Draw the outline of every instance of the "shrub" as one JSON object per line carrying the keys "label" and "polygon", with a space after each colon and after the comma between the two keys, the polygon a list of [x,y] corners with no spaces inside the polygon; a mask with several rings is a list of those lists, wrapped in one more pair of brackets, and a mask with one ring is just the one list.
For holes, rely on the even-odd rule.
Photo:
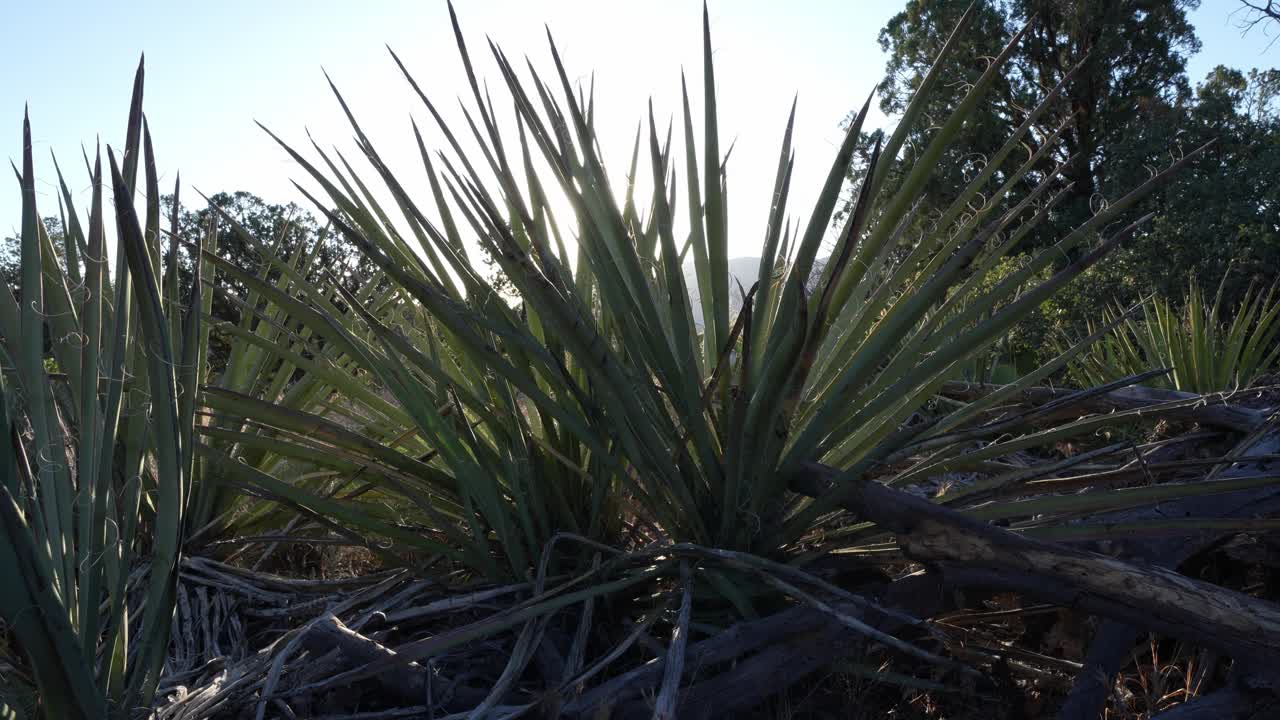
{"label": "shrub", "polygon": [[[799,500],[788,492],[788,478],[808,461],[836,466],[850,482],[922,442],[936,443],[942,431],[904,425],[944,382],[1061,287],[1107,254],[1138,225],[1095,245],[1097,231],[1127,213],[1169,170],[1114,203],[1012,272],[999,263],[1049,213],[1060,168],[1043,167],[1058,133],[1049,135],[1011,178],[994,175],[1058,95],[1052,90],[924,238],[902,253],[898,232],[909,220],[934,163],[967,120],[1011,50],[1006,48],[910,167],[888,173],[938,78],[928,74],[899,126],[867,166],[852,213],[812,295],[804,292],[867,111],[855,118],[802,232],[784,234],[792,157],[790,119],[784,134],[758,280],[733,315],[727,269],[726,180],[720,148],[709,28],[704,36],[704,116],[699,136],[685,90],[683,152],[648,117],[648,132],[637,135],[626,192],[612,189],[595,139],[592,96],[573,86],[554,41],[550,81],[533,69],[523,78],[499,47],[489,47],[515,109],[508,135],[479,79],[455,17],[455,31],[475,100],[466,117],[478,155],[470,155],[403,63],[395,61],[450,144],[450,154],[432,154],[413,125],[431,196],[417,199],[388,167],[335,86],[334,92],[382,189],[376,194],[346,159],[315,148],[317,163],[280,141],[321,190],[314,205],[385,274],[392,290],[375,298],[354,296],[336,284],[244,282],[260,297],[286,309],[343,372],[372,379],[412,420],[403,435],[416,449],[409,454],[333,434],[307,437],[305,452],[321,466],[360,461],[361,480],[381,489],[363,502],[333,503],[320,494],[232,461],[236,451],[207,453],[225,473],[280,499],[368,534],[429,547],[490,577],[524,577],[559,531],[618,548],[653,542],[688,542],[772,556],[791,546],[831,516],[835,499]],[[303,450],[297,435],[327,422],[313,415],[262,414],[228,395],[218,410],[258,423],[255,440]],[[523,302],[513,309],[474,269],[468,240],[495,259]],[[416,509],[432,541],[376,515],[389,495]],[[642,155],[647,155],[654,193],[642,201],[634,189]],[[1006,197],[1032,171],[1042,180],[1026,198]],[[684,225],[676,220],[677,168],[684,168]],[[1077,250],[1079,259],[1054,274],[1040,275],[1053,260]],[[939,423],[948,429],[982,412],[979,404]],[[691,253],[697,288],[686,287],[681,264]],[[333,295],[355,314],[335,317]],[[700,304],[704,327],[695,325],[691,296]],[[591,553],[570,553],[570,563],[584,563]],[[394,202],[394,222],[380,198]]]}
{"label": "shrub", "polygon": [[[786,596],[823,605],[814,592],[864,602],[789,563],[834,546],[820,535],[838,518],[843,543],[880,532],[838,516],[842,490],[874,479],[901,485],[1125,420],[1126,413],[1038,430],[1002,442],[1006,424],[981,422],[986,411],[1070,361],[1084,344],[994,393],[925,422],[912,421],[941,387],[1066,283],[1100,260],[1148,218],[1102,240],[1097,236],[1195,153],[1102,210],[1016,270],[1000,263],[1051,211],[1061,167],[1045,167],[1056,132],[1009,177],[995,174],[1060,92],[1053,89],[917,243],[899,243],[936,162],[964,126],[1022,34],[1014,38],[909,166],[890,173],[939,76],[925,76],[899,127],[866,163],[854,206],[812,292],[806,289],[870,103],[852,123],[802,231],[784,232],[792,165],[791,118],[784,131],[758,278],[734,312],[728,274],[727,179],[719,143],[710,31],[704,16],[704,116],[699,137],[685,90],[682,151],[649,119],[635,146],[626,192],[614,193],[596,142],[592,95],[574,87],[553,42],[550,82],[531,67],[523,79],[499,47],[489,46],[515,110],[510,134],[478,80],[461,31],[454,26],[474,98],[466,123],[479,153],[470,155],[403,64],[398,65],[449,143],[449,154],[432,155],[413,126],[431,196],[417,199],[388,167],[335,87],[335,94],[381,187],[374,191],[344,158],[314,147],[323,169],[281,141],[322,192],[306,192],[334,229],[379,269],[358,292],[336,277],[309,281],[316,248],[300,247],[286,256],[221,215],[266,261],[251,273],[196,243],[192,266],[242,288],[240,322],[213,322],[199,275],[186,302],[177,296],[178,223],[163,261],[154,158],[142,119],[140,71],[122,172],[111,161],[122,262],[111,279],[102,267],[101,173],[86,241],[72,212],[61,266],[36,221],[29,143],[24,157],[23,293],[40,300],[3,303],[5,382],[5,431],[34,428],[6,463],[0,521],[11,542],[0,555],[6,575],[24,581],[0,589],[7,623],[35,604],[46,622],[16,626],[50,717],[95,717],[150,703],[164,661],[180,552],[230,528],[276,527],[304,516],[401,562],[413,551],[432,553],[491,581],[534,579],[531,597],[495,618],[401,649],[394,662],[416,661],[492,633],[522,626],[508,667],[485,703],[491,705],[530,660],[551,613],[581,603],[586,628],[595,597],[627,591],[635,602],[653,601],[655,586],[681,593],[672,657],[685,641],[696,596],[700,620],[750,615]],[[1050,497],[1011,507],[987,503],[979,516],[993,521],[1034,510],[1042,522],[1114,500]],[[149,549],[146,607],[136,649],[126,647],[129,573]],[[816,462],[835,470],[835,490],[809,499],[789,492],[792,480]],[[210,330],[235,338],[223,375],[207,379],[204,357]],[[514,308],[479,272],[471,242],[495,261],[521,301]],[[40,332],[47,322],[54,339],[50,354],[69,379],[70,401],[50,387]],[[840,621],[892,648],[936,663],[941,658],[842,615]],[[140,223],[132,204],[139,155],[145,158],[146,220]],[[651,197],[636,197],[642,144],[653,186]],[[1039,179],[1027,197],[1008,197],[1027,176]],[[87,294],[77,298],[79,257],[85,258]],[[692,253],[696,288],[686,286],[682,263]],[[273,499],[275,504],[242,502],[231,489]],[[58,454],[77,435],[75,463]],[[1055,272],[1044,272],[1062,256],[1078,258]],[[94,626],[106,599],[106,633]],[[942,52],[953,52],[968,15]]]}
{"label": "shrub", "polygon": [[[6,697],[25,696],[13,688],[33,684],[45,718],[129,717],[133,708],[151,704],[167,654],[183,529],[191,496],[196,392],[202,361],[201,284],[198,279],[185,303],[175,293],[175,252],[162,262],[156,173],[149,132],[141,114],[142,71],[139,67],[121,169],[111,148],[107,149],[117,240],[115,273],[108,273],[103,198],[105,183],[100,154],[93,161],[91,210],[82,225],[60,174],[61,201],[65,199],[64,246],[56,251],[37,212],[29,121],[23,124],[21,286],[0,293],[0,430],[6,450],[0,457],[0,578],[0,610],[8,630],[29,661],[30,676],[6,677]],[[141,222],[133,204],[140,160],[145,161],[146,221]],[[145,563],[145,580],[132,584],[129,578],[137,563]]]}
{"label": "shrub", "polygon": [[1263,293],[1256,285],[1249,289],[1238,307],[1231,312],[1229,323],[1222,318],[1222,288],[1209,304],[1198,284],[1193,281],[1183,302],[1178,307],[1166,298],[1152,297],[1142,303],[1142,318],[1124,317],[1121,309],[1104,313],[1104,323],[1116,325],[1116,329],[1070,365],[1070,376],[1082,387],[1109,382],[1155,368],[1169,368],[1169,375],[1152,380],[1155,385],[1202,394],[1247,387],[1260,377],[1275,371],[1280,358],[1280,305],[1273,288]]}

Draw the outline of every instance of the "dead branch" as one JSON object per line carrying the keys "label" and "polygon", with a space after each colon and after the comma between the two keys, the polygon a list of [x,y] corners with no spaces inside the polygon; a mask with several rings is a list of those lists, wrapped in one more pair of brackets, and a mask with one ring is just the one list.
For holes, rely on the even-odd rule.
{"label": "dead branch", "polygon": [[[737,624],[717,636],[690,645],[686,651],[686,665],[691,668],[725,662],[767,645],[782,641],[796,634],[808,632],[827,625],[830,621],[823,613],[807,607],[796,607],[766,618]],[[659,683],[663,674],[666,661],[665,657],[660,657],[640,667],[608,680],[565,705],[562,711],[564,715],[572,717],[592,717],[597,708],[622,704],[639,696]]]}
{"label": "dead branch", "polygon": [[1240,0],[1241,7],[1231,14],[1243,13],[1242,17],[1237,21],[1237,26],[1241,31],[1242,36],[1247,34],[1259,25],[1264,25],[1264,31],[1267,29],[1265,23],[1280,23],[1280,5],[1274,0]]}
{"label": "dead branch", "polygon": [[[778,693],[781,688],[788,688],[812,673],[853,652],[860,640],[857,633],[832,623],[825,627],[790,638],[785,642],[775,644],[739,663],[733,669],[681,691],[677,717],[698,720],[735,716],[737,712],[754,707]],[[654,716],[654,711],[645,699],[635,700],[611,717],[639,720]]]}
{"label": "dead branch", "polygon": [[793,490],[814,497],[837,491],[841,504],[852,512],[895,533],[899,545],[908,556],[942,575],[948,584],[1015,591],[1040,600],[1121,621],[1164,635],[1177,637],[1225,653],[1260,672],[1275,674],[1280,667],[1280,608],[1238,592],[1208,584],[1150,564],[1127,562],[1104,555],[1031,539],[980,522],[948,508],[874,482],[852,482],[835,489],[836,469],[810,463],[790,479]]}
{"label": "dead branch", "polygon": [[1154,716],[1152,720],[1260,720],[1264,718],[1275,717],[1280,713],[1280,704],[1275,697],[1267,693],[1252,692],[1247,689],[1233,685],[1194,699]]}
{"label": "dead branch", "polygon": [[[375,641],[350,629],[331,613],[310,626],[302,637],[302,644],[310,653],[321,656],[335,649],[340,651],[347,666],[360,667],[375,661],[395,656],[395,652]],[[408,703],[419,704],[427,701],[430,678],[430,671],[417,663],[397,663],[373,678],[383,690]]]}
{"label": "dead branch", "polygon": [[[1091,719],[1099,716],[1111,687],[1111,681],[1126,661],[1139,634],[1139,628],[1109,619],[1101,624],[1088,650],[1084,669],[1079,675],[1059,715],[1062,720]],[[1100,516],[1097,520],[1103,522],[1128,522],[1192,516],[1207,518],[1229,518],[1258,517],[1280,512],[1280,488],[1266,487],[1200,498],[1188,498],[1143,508]],[[1191,556],[1220,538],[1222,533],[1201,533],[1186,537],[1135,539],[1113,544],[1112,551],[1162,567],[1174,569]],[[1273,456],[1280,451],[1280,427],[1264,426],[1243,440],[1232,454],[1234,462],[1224,467],[1217,477],[1225,479],[1245,474],[1272,471],[1277,464]]]}
{"label": "dead branch", "polygon": [[[1181,421],[1186,421],[1243,432],[1252,432],[1266,422],[1268,413],[1234,404],[1233,401],[1252,391],[1243,390],[1236,392],[1201,396],[1203,403],[1163,410],[1162,416]],[[1165,404],[1193,400],[1198,397],[1192,393],[1139,386],[1130,386],[1103,394],[1084,397],[1059,411],[1065,416],[1139,409],[1149,407],[1155,408]],[[1038,406],[1066,398],[1078,392],[1074,390],[1038,386],[1024,389],[1013,396],[1012,402],[1022,405]],[[943,396],[964,402],[971,402],[990,394],[1003,387],[999,385],[957,382],[947,382],[939,392]],[[1046,419],[1056,416],[1051,413]]]}
{"label": "dead branch", "polygon": [[[685,654],[685,673],[696,673],[708,667],[728,662],[768,647],[788,644],[794,638],[841,627],[826,614],[808,606],[797,606],[765,618],[736,624],[718,635],[689,645]],[[661,656],[646,664],[610,679],[564,705],[561,712],[568,717],[592,717],[603,707],[621,707],[637,699],[660,684],[666,665],[666,656]]]}

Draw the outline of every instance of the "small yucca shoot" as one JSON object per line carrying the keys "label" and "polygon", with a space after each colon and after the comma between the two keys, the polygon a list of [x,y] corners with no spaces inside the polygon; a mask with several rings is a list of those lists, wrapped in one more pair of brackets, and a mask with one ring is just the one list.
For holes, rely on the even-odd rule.
{"label": "small yucca shoot", "polygon": [[[1142,318],[1127,318],[1111,333],[1071,364],[1070,375],[1080,385],[1100,384],[1153,368],[1168,368],[1169,376],[1154,379],[1153,384],[1196,393],[1211,393],[1247,387],[1257,379],[1280,368],[1280,301],[1274,287],[1264,292],[1257,286],[1251,287],[1231,314],[1229,323],[1223,321],[1223,286],[1219,289],[1212,303],[1208,303],[1202,289],[1193,280],[1180,308],[1166,298],[1153,297],[1144,301]],[[1115,311],[1108,311],[1103,315],[1109,323],[1116,317]]]}

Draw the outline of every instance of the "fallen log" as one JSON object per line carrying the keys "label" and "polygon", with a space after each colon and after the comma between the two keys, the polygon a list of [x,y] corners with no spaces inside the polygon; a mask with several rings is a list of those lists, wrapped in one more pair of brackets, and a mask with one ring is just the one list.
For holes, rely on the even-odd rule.
{"label": "fallen log", "polygon": [[[789,639],[838,626],[827,614],[807,606],[797,606],[762,619],[738,623],[715,636],[689,645],[685,657],[685,673],[694,674],[706,667],[729,662],[748,654],[779,643],[785,644]],[[594,717],[600,708],[626,705],[656,687],[661,680],[666,664],[666,656],[660,656],[651,662],[615,677],[565,703],[561,713],[568,717]]]}
{"label": "fallen log", "polygon": [[[322,655],[336,649],[341,653],[347,666],[357,667],[395,656],[396,652],[375,641],[350,629],[335,616],[331,612],[309,626],[301,639],[302,644],[311,654]],[[425,702],[428,697],[430,674],[428,669],[416,663],[398,663],[388,667],[385,672],[380,673],[373,678],[383,690],[400,700],[417,705]]]}
{"label": "fallen log", "polygon": [[835,487],[838,470],[817,464],[807,464],[789,479],[793,491],[816,497],[836,492],[841,505],[860,517],[895,533],[897,542],[907,556],[942,574],[948,584],[1019,592],[1036,599],[1123,622],[1164,635],[1174,636],[1230,656],[1260,673],[1280,673],[1280,607],[1146,563],[1128,562],[1101,554],[1031,539],[975,520],[953,510],[875,482],[857,481]]}
{"label": "fallen log", "polygon": [[[814,672],[851,653],[861,640],[856,633],[833,623],[828,626],[788,638],[786,642],[775,644],[739,663],[732,669],[681,691],[677,716],[689,720],[708,720],[719,717],[734,717],[739,712],[755,707]],[[633,700],[610,716],[625,720],[642,720],[655,715],[650,702],[644,698]]]}
{"label": "fallen log", "polygon": [[[1126,662],[1140,632],[1137,627],[1109,619],[1101,624],[1089,647],[1084,666],[1058,715],[1061,720],[1092,720],[1100,715],[1115,675]],[[1120,523],[1181,517],[1224,518],[1262,517],[1280,512],[1280,488],[1269,487],[1200,498],[1188,498],[1138,509],[1099,516],[1096,521]],[[1125,557],[1139,559],[1161,567],[1175,569],[1189,558],[1222,538],[1222,533],[1207,532],[1181,537],[1134,539],[1113,543],[1111,551]],[[1252,459],[1280,453],[1280,427],[1263,426],[1245,439],[1233,454],[1233,462],[1216,476],[1223,479],[1245,474],[1273,471],[1278,464],[1273,458],[1260,463]]]}
{"label": "fallen log", "polygon": [[[1235,401],[1257,389],[1201,396],[1192,393],[1139,386],[1129,386],[1106,393],[1084,397],[1063,408],[1062,413],[1075,416],[1082,412],[1097,413],[1140,409],[1199,399],[1201,403],[1169,409],[1161,413],[1163,417],[1243,432],[1253,432],[1267,421],[1268,412],[1241,406]],[[1023,389],[1010,398],[1009,404],[1039,406],[1078,394],[1076,390],[1037,386]],[[952,381],[945,383],[938,393],[943,396],[964,402],[971,402],[991,394],[1004,387],[1000,385]]]}

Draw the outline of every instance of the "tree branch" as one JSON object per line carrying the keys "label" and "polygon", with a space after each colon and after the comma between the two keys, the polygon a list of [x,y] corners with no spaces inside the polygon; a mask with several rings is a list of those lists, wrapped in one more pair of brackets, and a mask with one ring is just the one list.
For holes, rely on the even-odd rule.
{"label": "tree branch", "polygon": [[980,522],[948,508],[874,482],[861,481],[834,488],[837,470],[817,464],[807,464],[789,480],[793,491],[816,497],[836,492],[843,507],[895,533],[900,547],[909,557],[942,574],[949,584],[1016,591],[1042,601],[1080,610],[1181,639],[1228,654],[1259,673],[1280,673],[1280,607],[1240,593],[1189,578],[1167,569],[1031,539]]}

